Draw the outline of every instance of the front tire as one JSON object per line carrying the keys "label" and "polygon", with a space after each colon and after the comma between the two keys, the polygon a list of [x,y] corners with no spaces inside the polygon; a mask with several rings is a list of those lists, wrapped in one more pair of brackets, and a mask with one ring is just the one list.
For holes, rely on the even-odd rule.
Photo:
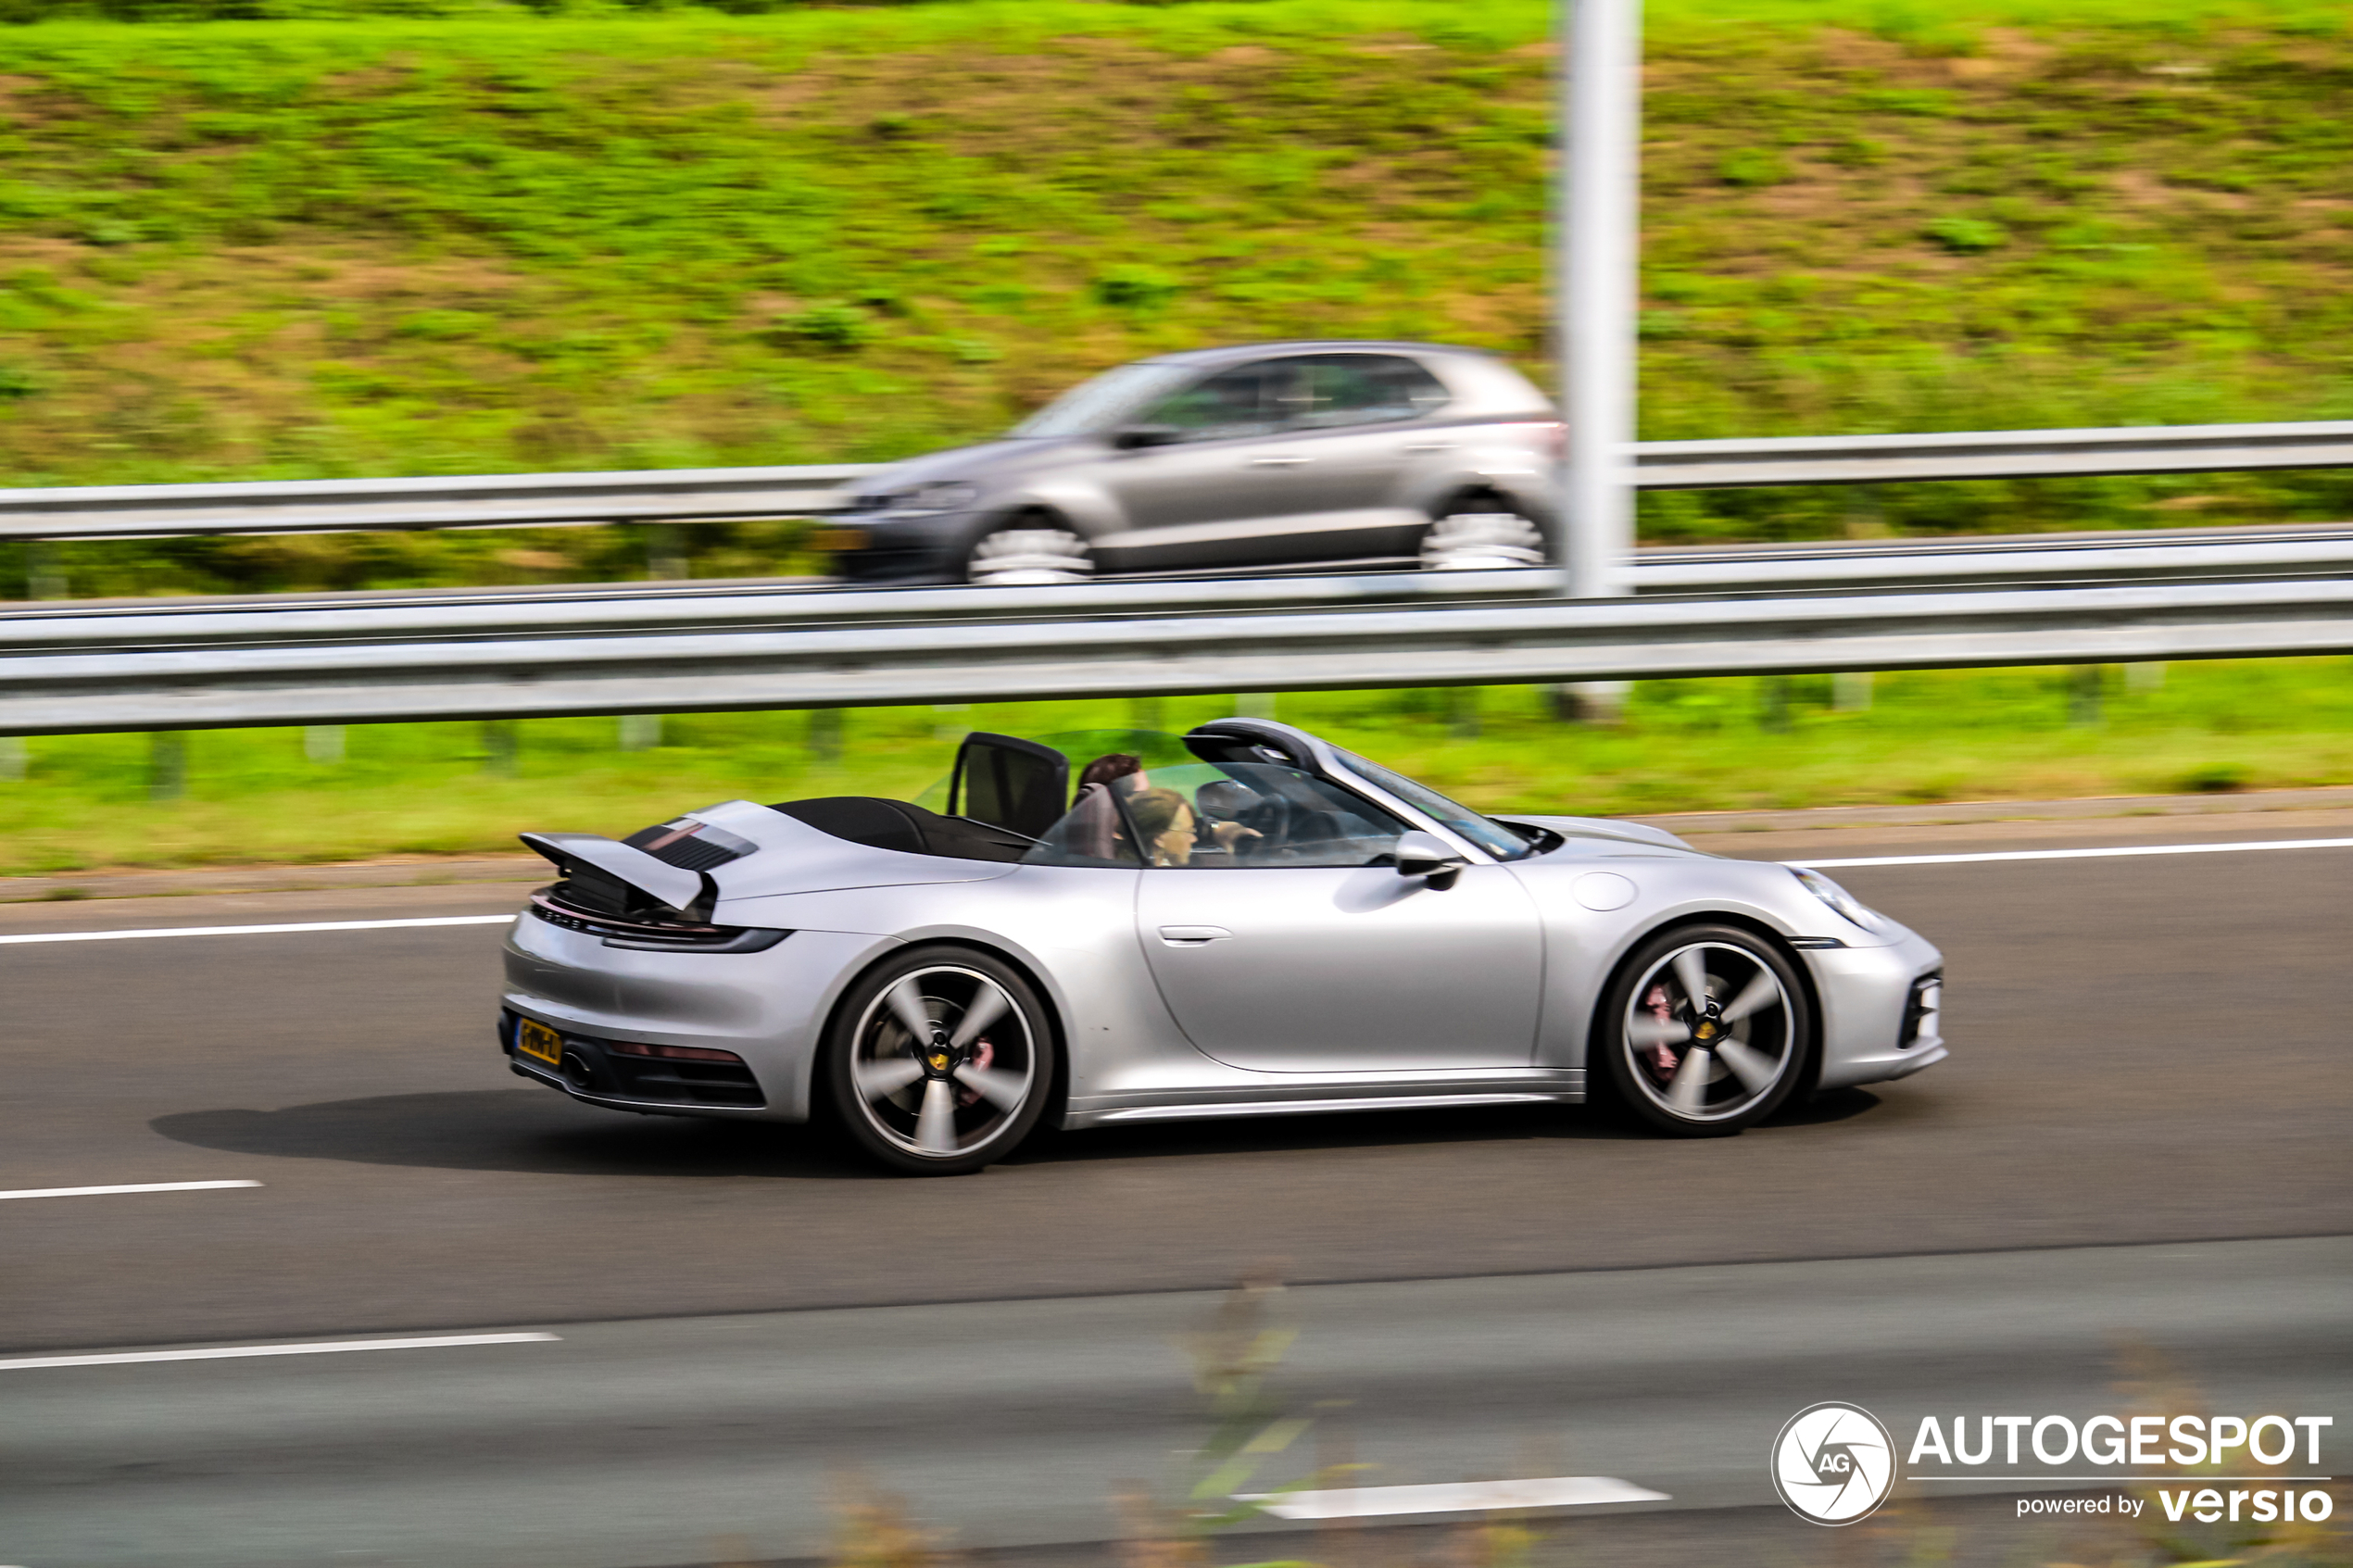
{"label": "front tire", "polygon": [[1679,1137],[1733,1135],[1771,1115],[1798,1089],[1808,1071],[1813,1035],[1806,992],[1791,961],[1773,943],[1739,927],[1692,923],[1658,934],[1629,955],[1604,994],[1589,1051],[1589,1077],[1600,1075],[1621,1106],[1648,1126]]}
{"label": "front tire", "polygon": [[1051,1094],[1055,1057],[1045,1010],[1027,983],[1006,963],[971,949],[937,946],[911,949],[871,971],[849,990],[827,1029],[824,1055],[828,1093],[839,1122],[863,1151],[898,1172],[932,1175],[967,1174],[1010,1154],[1034,1130]]}
{"label": "front tire", "polygon": [[967,555],[964,576],[970,583],[988,585],[1024,585],[1091,582],[1096,571],[1091,549],[1085,539],[1051,519],[1025,518],[981,536]]}

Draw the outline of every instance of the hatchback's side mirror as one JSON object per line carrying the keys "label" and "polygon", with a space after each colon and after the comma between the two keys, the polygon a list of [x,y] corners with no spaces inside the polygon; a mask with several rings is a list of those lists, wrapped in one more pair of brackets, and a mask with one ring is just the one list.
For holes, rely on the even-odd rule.
{"label": "hatchback's side mirror", "polygon": [[1401,877],[1423,877],[1430,889],[1442,891],[1452,886],[1457,876],[1469,864],[1466,859],[1430,833],[1411,830],[1399,837],[1395,847],[1396,870]]}
{"label": "hatchback's side mirror", "polygon": [[1134,450],[1171,445],[1180,440],[1183,433],[1174,426],[1148,424],[1124,427],[1114,432],[1111,439],[1112,445],[1118,450]]}

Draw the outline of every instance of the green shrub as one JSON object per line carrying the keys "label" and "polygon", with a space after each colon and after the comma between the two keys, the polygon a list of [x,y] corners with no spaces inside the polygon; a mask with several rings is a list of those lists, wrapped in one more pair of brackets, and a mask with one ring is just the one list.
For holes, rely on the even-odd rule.
{"label": "green shrub", "polygon": [[837,351],[854,351],[874,341],[878,334],[877,325],[867,311],[853,304],[837,301],[819,304],[779,319],[774,335],[785,343],[808,345]]}
{"label": "green shrub", "polygon": [[1175,298],[1180,289],[1176,279],[1162,269],[1141,264],[1125,264],[1109,268],[1098,274],[1092,283],[1092,294],[1101,303],[1118,308],[1140,310],[1160,307]]}
{"label": "green shrub", "polygon": [[1989,220],[1948,214],[1932,220],[1921,228],[1924,236],[1950,251],[1961,254],[1972,254],[1994,250],[2008,243],[2010,233],[1999,224]]}
{"label": "green shrub", "polygon": [[1718,176],[1724,183],[1745,188],[1762,187],[1785,182],[1790,177],[1789,165],[1780,155],[1768,149],[1743,146],[1726,155],[1718,164]]}

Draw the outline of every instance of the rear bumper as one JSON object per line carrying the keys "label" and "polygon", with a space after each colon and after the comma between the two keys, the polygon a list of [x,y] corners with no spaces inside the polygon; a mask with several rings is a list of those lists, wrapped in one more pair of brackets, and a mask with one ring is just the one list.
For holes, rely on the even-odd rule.
{"label": "rear bumper", "polygon": [[961,512],[903,514],[884,512],[846,515],[831,532],[858,534],[862,542],[833,556],[835,572],[848,582],[874,583],[939,583],[963,582],[964,558],[975,523],[975,514]]}
{"label": "rear bumper", "polygon": [[[735,954],[654,952],[607,947],[597,935],[527,918],[517,922],[507,942],[497,1044],[516,1073],[588,1103],[639,1112],[793,1122],[808,1118],[813,1069],[824,1025],[843,985],[895,943],[886,936],[800,930],[764,951]],[[513,1037],[513,1018],[534,1019],[564,1037],[567,1060],[559,1068],[517,1054]],[[614,1044],[726,1051],[743,1064],[739,1073],[703,1073],[685,1060],[617,1053]]]}
{"label": "rear bumper", "polygon": [[516,1013],[502,1010],[497,1038],[517,1075],[560,1089],[576,1099],[608,1108],[658,1114],[699,1115],[733,1113],[759,1118],[767,1110],[764,1092],[748,1064],[667,1060],[616,1048],[634,1044],[562,1030],[564,1058],[560,1066],[549,1066],[516,1049]]}

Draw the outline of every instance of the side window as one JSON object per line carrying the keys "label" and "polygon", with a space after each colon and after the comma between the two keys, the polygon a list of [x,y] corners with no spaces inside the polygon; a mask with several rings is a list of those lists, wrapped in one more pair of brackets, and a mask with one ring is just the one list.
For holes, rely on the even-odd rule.
{"label": "side window", "polygon": [[1301,381],[1291,429],[1323,429],[1411,420],[1432,412],[1451,400],[1444,387],[1420,364],[1397,355],[1337,354],[1313,357],[1297,361]]}
{"label": "side window", "polygon": [[1082,791],[1076,806],[1026,859],[1036,863],[1188,869],[1224,868],[1353,867],[1393,862],[1396,840],[1406,827],[1387,812],[1340,787],[1293,768],[1265,764],[1196,763],[1140,771],[1106,787]]}
{"label": "side window", "polygon": [[1244,438],[1275,433],[1291,408],[1286,395],[1292,379],[1290,364],[1279,361],[1264,361],[1217,372],[1176,394],[1144,415],[1141,422],[1176,428],[1187,442]]}

